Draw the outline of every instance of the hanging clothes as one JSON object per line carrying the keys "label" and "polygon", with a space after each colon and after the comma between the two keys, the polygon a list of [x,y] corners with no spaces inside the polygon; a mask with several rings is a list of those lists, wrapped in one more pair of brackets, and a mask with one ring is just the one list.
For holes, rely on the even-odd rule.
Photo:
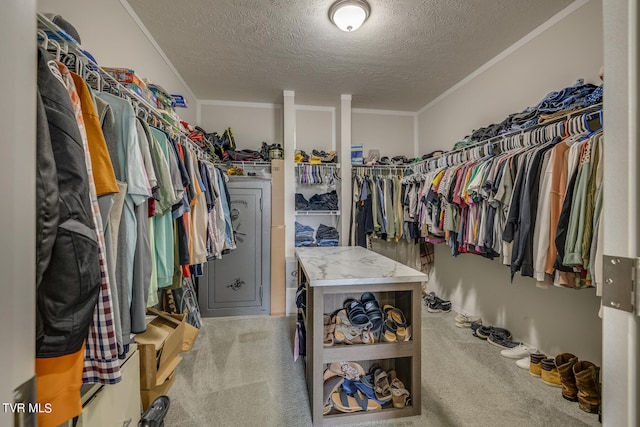
{"label": "hanging clothes", "polygon": [[[546,287],[551,275],[555,285],[576,288],[594,286],[593,279],[599,265],[592,266],[593,254],[598,251],[598,234],[600,225],[602,174],[600,160],[602,132],[577,129],[571,136],[565,130],[565,123],[548,125],[542,132],[520,134],[521,145],[495,155],[490,153],[433,171],[413,175],[405,179],[405,218],[411,218],[414,186],[421,181],[427,185],[418,191],[420,204],[418,217],[420,234],[426,240],[435,242],[444,235],[444,241],[450,246],[454,257],[460,253],[474,253],[490,258],[499,257],[503,263],[510,266],[512,279],[518,271],[522,276],[534,277],[541,287]],[[585,116],[573,119],[586,124]]]}

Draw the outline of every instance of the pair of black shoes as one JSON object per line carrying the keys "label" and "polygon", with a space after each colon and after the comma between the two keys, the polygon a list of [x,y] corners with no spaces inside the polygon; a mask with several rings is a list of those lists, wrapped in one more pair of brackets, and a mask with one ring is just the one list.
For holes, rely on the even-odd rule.
{"label": "pair of black shoes", "polygon": [[452,306],[450,301],[442,299],[436,296],[435,292],[431,292],[424,297],[424,302],[427,308],[427,311],[434,313],[443,312],[450,312]]}
{"label": "pair of black shoes", "polygon": [[164,419],[170,406],[170,400],[168,396],[162,395],[155,399],[145,412],[144,412],[138,425],[140,427],[164,427]]}

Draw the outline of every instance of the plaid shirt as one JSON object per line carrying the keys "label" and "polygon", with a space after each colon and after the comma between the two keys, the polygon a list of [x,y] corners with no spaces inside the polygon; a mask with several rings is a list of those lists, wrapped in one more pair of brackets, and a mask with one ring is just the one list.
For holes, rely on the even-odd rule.
{"label": "plaid shirt", "polygon": [[[99,297],[94,312],[92,322],[86,342],[83,378],[83,383],[93,383],[114,384],[121,381],[120,363],[118,358],[109,281],[105,257],[106,249],[103,231],[103,226],[99,208],[88,145],[88,141],[84,124],[81,100],[70,72],[64,64],[57,63],[71,99],[77,122],[82,138],[89,183],[89,189],[95,227],[98,243],[98,251],[100,266],[101,281]],[[80,90],[89,90],[86,85]],[[86,109],[92,106],[85,106]]]}

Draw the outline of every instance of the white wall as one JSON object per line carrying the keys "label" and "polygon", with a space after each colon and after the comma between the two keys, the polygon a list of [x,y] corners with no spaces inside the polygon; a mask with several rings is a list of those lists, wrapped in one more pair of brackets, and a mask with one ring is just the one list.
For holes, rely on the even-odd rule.
{"label": "white wall", "polygon": [[296,149],[300,150],[304,150],[307,154],[311,155],[313,149],[322,150],[328,152],[336,149],[335,107],[329,107],[301,106],[296,106]]}
{"label": "white wall", "polygon": [[140,76],[160,85],[171,93],[177,93],[186,97],[190,107],[186,109],[176,109],[182,119],[191,123],[196,123],[197,102],[195,97],[169,61],[158,50],[128,12],[134,13],[124,1],[116,0],[37,0],[38,11],[44,13],[53,13],[61,15],[76,28],[82,41],[82,46],[93,55],[101,66],[131,68]]}
{"label": "white wall", "polygon": [[381,156],[392,157],[402,155],[411,158],[416,156],[414,141],[414,127],[415,113],[361,109],[352,109],[352,144],[363,144],[363,157],[368,155],[370,149],[378,149]]}
{"label": "white wall", "polygon": [[[507,114],[519,111],[538,102],[550,91],[571,85],[580,77],[597,84],[603,59],[602,0],[591,0],[554,24],[490,64],[441,98],[421,111],[418,117],[420,151],[427,152],[437,148],[448,149],[475,128],[502,121]],[[446,298],[451,299],[455,307],[471,314],[481,315],[486,323],[507,327],[513,332],[515,337],[538,347],[552,355],[562,351],[572,352],[582,358],[601,364],[602,326],[597,314],[600,301],[594,290],[538,289],[531,279],[518,277],[511,285],[508,267],[470,254],[453,259],[447,246],[438,245],[435,252],[435,269],[427,288]],[[586,2],[581,1],[573,4],[574,8]]]}
{"label": "white wall", "polygon": [[[583,78],[588,82],[599,84],[598,74],[603,62],[602,0],[592,0],[504,57],[497,57],[496,63],[489,62],[488,68],[468,80],[463,80],[461,86],[437,99],[418,113],[420,152],[428,152],[438,149],[451,149],[455,143],[471,133],[475,129],[502,121],[508,114],[521,111],[526,107],[537,104],[547,93],[574,84],[577,78]],[[574,5],[586,2],[579,0]]]}
{"label": "white wall", "polygon": [[200,105],[199,122],[201,127],[207,131],[222,133],[226,128],[231,127],[238,149],[248,149],[259,150],[263,141],[269,144],[278,143],[283,144],[283,114],[282,105],[274,104],[245,103],[217,101],[201,101]]}
{"label": "white wall", "polygon": [[[0,197],[5,205],[0,211],[0,241],[3,247],[0,263],[1,278],[0,317],[1,328],[0,341],[4,344],[0,355],[0,402],[7,403],[13,402],[13,390],[34,376],[35,344],[35,184],[35,162],[36,146],[35,142],[36,98],[36,49],[35,0],[10,0],[3,2],[0,18],[0,54],[5,59],[0,64],[0,90],[10,102],[0,103],[0,117],[2,121],[3,154],[0,160],[0,179],[4,184],[0,189]],[[13,425],[13,414],[0,409],[0,426]]]}

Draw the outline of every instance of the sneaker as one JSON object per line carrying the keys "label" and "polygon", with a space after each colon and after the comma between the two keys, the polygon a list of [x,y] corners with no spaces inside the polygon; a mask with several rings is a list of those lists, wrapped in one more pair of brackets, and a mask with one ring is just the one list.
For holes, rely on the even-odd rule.
{"label": "sneaker", "polygon": [[479,326],[475,331],[476,335],[480,338],[484,339],[488,339],[490,335],[494,334],[495,335],[500,335],[506,338],[511,338],[511,333],[507,329],[490,326]]}
{"label": "sneaker", "polygon": [[498,333],[493,333],[488,337],[487,341],[491,344],[504,349],[512,349],[520,345],[522,343],[513,341],[509,338],[502,334]]}
{"label": "sneaker", "polygon": [[521,359],[519,359],[516,363],[517,366],[523,369],[528,370],[530,369],[530,356],[526,356]]}
{"label": "sneaker", "polygon": [[481,320],[477,320],[479,321],[471,322],[470,327],[470,329],[474,332],[480,327],[482,326],[482,322]]}
{"label": "sneaker", "polygon": [[424,297],[424,302],[427,307],[427,311],[432,313],[445,312],[451,312],[451,302],[447,300],[444,300],[436,296],[434,292],[431,292]]}
{"label": "sneaker", "polygon": [[[508,349],[501,351],[501,356],[512,359],[520,359],[526,357],[529,361],[531,353],[537,353],[538,349],[528,347],[522,344],[521,344],[516,347]],[[528,363],[527,366],[528,368]]]}
{"label": "sneaker", "polygon": [[476,322],[482,323],[481,322],[481,318],[479,317],[467,315],[460,313],[458,314],[457,314],[455,318],[455,322],[460,323],[464,323],[469,324],[469,328],[471,323]]}
{"label": "sneaker", "polygon": [[471,328],[472,324],[481,324],[482,322],[481,318],[473,316],[470,316],[462,314],[458,314],[455,318],[455,326],[461,328]]}
{"label": "sneaker", "polygon": [[449,301],[445,301],[438,298],[436,300],[427,304],[427,311],[430,312],[434,313],[443,312],[450,312],[451,310],[451,304]]}

